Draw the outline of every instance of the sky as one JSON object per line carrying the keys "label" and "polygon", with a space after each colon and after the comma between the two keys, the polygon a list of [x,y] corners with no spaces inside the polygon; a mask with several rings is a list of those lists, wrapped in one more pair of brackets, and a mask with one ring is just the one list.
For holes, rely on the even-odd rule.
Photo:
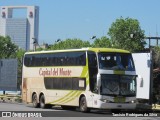
{"label": "sky", "polygon": [[0,6],[28,5],[30,6],[34,5],[40,7],[39,16],[39,43],[47,43],[52,44],[58,39],[64,40],[68,38],[78,38],[84,40],[89,40],[90,42],[92,36],[96,36],[98,38],[105,36],[110,37],[106,34],[114,21],[122,16],[124,18],[128,17],[130,18],[137,19],[140,23],[141,28],[145,31],[145,36],[160,36],[160,9],[159,4],[160,6],[160,0],[0,0]]}

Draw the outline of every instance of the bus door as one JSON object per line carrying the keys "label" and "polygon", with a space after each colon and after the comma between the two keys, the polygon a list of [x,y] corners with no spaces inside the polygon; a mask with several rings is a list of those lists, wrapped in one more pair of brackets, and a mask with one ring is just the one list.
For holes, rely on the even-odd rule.
{"label": "bus door", "polygon": [[98,69],[97,60],[96,53],[92,52],[88,52],[88,62],[89,76],[89,83],[90,91],[91,91],[89,95],[91,101],[90,101],[93,107],[95,101],[95,97],[97,100],[97,91],[98,93],[97,89],[96,84],[97,86],[97,77]]}

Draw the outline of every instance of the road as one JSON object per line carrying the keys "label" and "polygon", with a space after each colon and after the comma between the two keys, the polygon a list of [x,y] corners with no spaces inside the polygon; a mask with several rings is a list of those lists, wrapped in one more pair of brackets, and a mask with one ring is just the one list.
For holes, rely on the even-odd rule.
{"label": "road", "polygon": [[61,107],[57,106],[53,107],[50,109],[48,109],[34,108],[33,109],[32,104],[24,104],[20,103],[22,104],[5,103],[0,103],[0,111],[10,111],[23,112],[28,111],[26,112],[32,111],[41,112],[45,115],[43,116],[47,116],[44,114],[46,114],[52,117],[74,117],[72,116],[78,117],[82,117],[80,116],[87,117],[103,117],[112,116],[112,113],[110,112],[98,112],[97,114],[97,111],[91,111],[91,113],[82,113],[77,110],[63,110]]}
{"label": "road", "polygon": [[[14,117],[47,117],[48,120],[50,116],[51,117],[59,117],[57,118],[63,117],[63,120],[65,117],[65,120],[66,120],[66,118],[74,117],[78,117],[78,119],[82,119],[84,117],[90,119],[92,116],[93,118],[93,120],[96,119],[100,119],[108,117],[106,118],[112,120],[114,119],[112,118],[119,120],[119,116],[122,120],[122,116],[124,120],[127,119],[129,119],[125,116],[128,114],[133,115],[131,118],[130,116],[129,118],[141,120],[148,120],[153,119],[157,120],[160,119],[160,118],[154,116],[156,116],[156,115],[160,116],[160,113],[155,113],[151,114],[146,113],[150,116],[146,117],[132,117],[134,116],[139,115],[143,115],[140,113],[135,113],[137,114],[130,112],[123,112],[120,114],[114,114],[109,111],[101,111],[93,110],[89,113],[82,113],[77,110],[64,110],[57,106],[50,109],[33,108],[31,104],[22,104],[4,103],[0,103],[0,116],[2,116],[2,111],[4,116],[7,114],[4,112],[11,112],[11,116]],[[143,118],[145,119],[142,119]]]}

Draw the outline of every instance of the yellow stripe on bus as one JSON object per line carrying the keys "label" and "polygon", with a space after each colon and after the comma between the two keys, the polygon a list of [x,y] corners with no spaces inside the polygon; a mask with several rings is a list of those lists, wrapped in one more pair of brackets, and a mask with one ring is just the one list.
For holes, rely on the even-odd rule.
{"label": "yellow stripe on bus", "polygon": [[82,91],[78,91],[80,92],[77,92],[76,96],[75,96],[68,100],[63,103],[64,104],[69,102],[73,100],[77,97],[82,93]]}
{"label": "yellow stripe on bus", "polygon": [[73,100],[71,99],[76,99],[74,98],[78,95],[77,94],[81,93],[81,91],[77,91],[72,95],[74,96],[68,97],[64,100],[60,102],[57,103],[59,104],[68,103],[66,102]]}
{"label": "yellow stripe on bus", "polygon": [[52,102],[51,101],[52,105],[54,103],[59,104],[65,101],[67,101],[65,100],[71,98],[69,97],[74,97],[74,95],[78,92],[76,91],[72,91],[72,92],[66,95],[59,99]]}
{"label": "yellow stripe on bus", "polygon": [[61,98],[50,103],[60,102],[58,101],[63,101],[64,98],[65,100],[67,96],[71,96],[75,91],[70,91],[70,92]]}

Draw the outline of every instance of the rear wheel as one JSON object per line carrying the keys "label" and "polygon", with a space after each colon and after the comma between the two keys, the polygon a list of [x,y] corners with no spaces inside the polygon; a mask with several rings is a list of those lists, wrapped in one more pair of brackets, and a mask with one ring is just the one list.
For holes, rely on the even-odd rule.
{"label": "rear wheel", "polygon": [[86,99],[84,96],[80,99],[79,107],[81,112],[89,112],[90,110],[91,109],[87,108],[87,104]]}
{"label": "rear wheel", "polygon": [[48,108],[52,108],[52,105],[50,104],[46,104],[45,102],[45,98],[43,94],[40,96],[40,107],[43,109]]}
{"label": "rear wheel", "polygon": [[40,106],[42,109],[46,108],[45,99],[44,95],[41,95],[40,98]]}
{"label": "rear wheel", "polygon": [[39,106],[38,99],[37,98],[37,94],[33,94],[32,99],[33,107],[38,108]]}

